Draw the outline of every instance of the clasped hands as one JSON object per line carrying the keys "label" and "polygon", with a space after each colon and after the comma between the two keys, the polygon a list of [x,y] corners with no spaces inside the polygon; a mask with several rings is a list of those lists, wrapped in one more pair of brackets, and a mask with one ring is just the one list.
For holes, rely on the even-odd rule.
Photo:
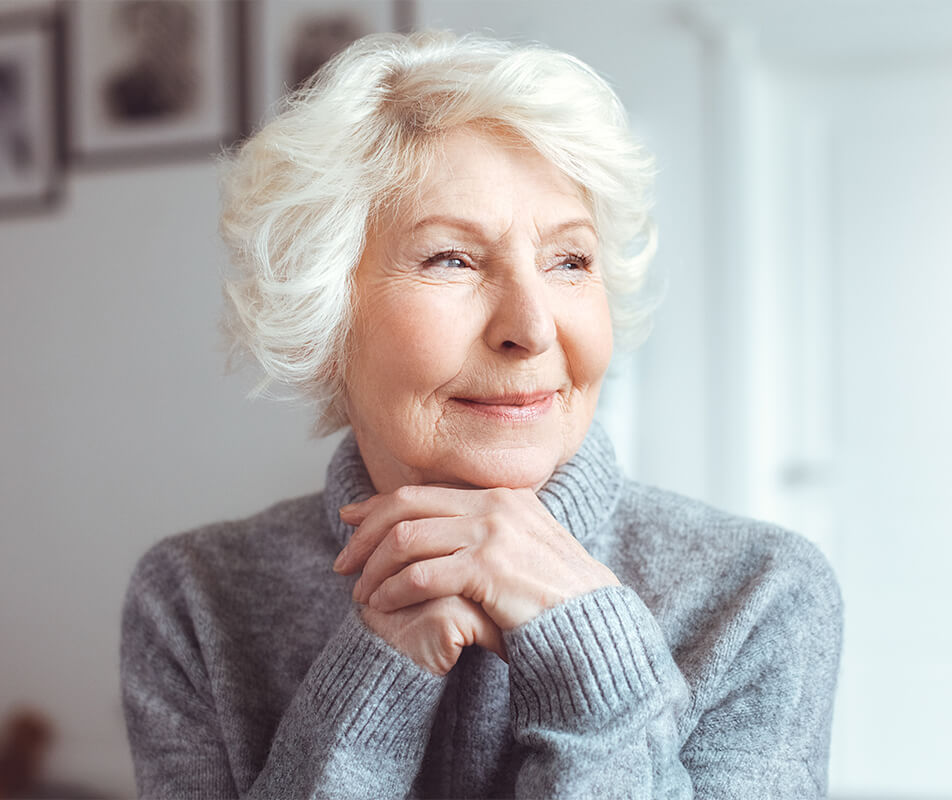
{"label": "clasped hands", "polygon": [[476,643],[506,658],[502,632],[526,623],[544,610],[593,589],[620,583],[609,569],[589,555],[582,545],[550,515],[531,489],[459,489],[436,486],[407,486],[340,509],[341,520],[357,528],[335,562],[334,570],[344,575],[363,570],[353,590],[354,600],[363,605],[362,618],[369,627],[396,648],[436,675],[444,675],[452,668],[464,647]]}

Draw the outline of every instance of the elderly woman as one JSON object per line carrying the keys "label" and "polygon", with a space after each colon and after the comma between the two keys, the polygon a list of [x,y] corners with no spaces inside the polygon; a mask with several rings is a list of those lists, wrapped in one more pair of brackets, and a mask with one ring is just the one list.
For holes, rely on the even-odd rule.
{"label": "elderly woman", "polygon": [[163,541],[144,556],[133,577],[124,614],[122,672],[126,715],[140,793],[167,797],[815,797],[823,795],[840,630],[836,582],[816,549],[800,538],[622,478],[605,434],[591,421],[615,337],[630,336],[644,320],[635,298],[654,244],[645,206],[652,165],[631,138],[618,98],[592,70],[567,54],[473,38],[417,34],[366,37],[325,67],[279,117],[247,142],[227,170],[222,228],[237,271],[227,284],[233,336],[276,379],[296,388],[317,407],[320,430],[352,428],[330,463],[324,492],[281,503],[249,519],[212,526]]}

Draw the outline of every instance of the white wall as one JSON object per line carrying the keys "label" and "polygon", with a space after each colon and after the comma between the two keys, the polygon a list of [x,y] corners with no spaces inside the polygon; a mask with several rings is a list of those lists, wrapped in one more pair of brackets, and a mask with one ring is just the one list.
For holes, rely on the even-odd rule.
{"label": "white wall", "polygon": [[840,574],[847,603],[848,642],[845,650],[839,704],[840,776],[859,790],[939,796],[952,792],[946,761],[951,739],[947,725],[952,706],[952,628],[945,621],[949,607],[948,567],[952,560],[952,492],[952,320],[947,303],[952,294],[952,153],[952,51],[941,61],[842,71],[812,90],[831,126],[833,209],[836,220],[834,291],[837,309],[833,327],[835,440],[831,492]]}
{"label": "white wall", "polygon": [[[940,620],[948,535],[950,360],[952,330],[942,300],[952,295],[947,219],[952,202],[949,62],[920,56],[947,46],[939,3],[874,4],[893,8],[892,24],[853,15],[848,4],[741,3],[674,3],[418,0],[421,23],[533,38],[578,54],[612,79],[659,164],[656,217],[662,234],[658,268],[670,285],[652,337],[640,352],[620,365],[602,412],[615,434],[622,460],[638,478],[748,512],[785,521],[820,540],[838,569],[847,602],[847,641],[833,749],[832,790],[841,797],[938,796],[952,791],[940,765],[949,740],[942,725],[952,711],[947,685],[951,645]],[[117,691],[118,616],[127,577],[137,556],[158,537],[209,521],[247,514],[275,500],[318,489],[333,442],[309,443],[307,411],[244,401],[245,380],[224,377],[215,324],[219,310],[216,171],[209,161],[71,174],[65,204],[52,214],[0,221],[0,376],[0,501],[5,525],[0,550],[0,716],[19,702],[47,708],[62,727],[53,762],[54,777],[87,783],[122,796],[132,793]]]}
{"label": "white wall", "polygon": [[247,380],[225,378],[215,325],[220,305],[217,272],[223,256],[216,238],[217,187],[212,165],[193,163],[72,176],[66,206],[51,215],[0,223],[0,320],[2,395],[0,418],[0,505],[3,509],[3,538],[0,547],[0,718],[15,704],[27,703],[49,711],[61,728],[52,766],[55,775],[127,796],[133,792],[119,705],[117,681],[119,609],[133,561],[158,537],[221,518],[246,515],[278,499],[319,489],[331,443],[308,442],[309,416],[302,411],[243,400]]}

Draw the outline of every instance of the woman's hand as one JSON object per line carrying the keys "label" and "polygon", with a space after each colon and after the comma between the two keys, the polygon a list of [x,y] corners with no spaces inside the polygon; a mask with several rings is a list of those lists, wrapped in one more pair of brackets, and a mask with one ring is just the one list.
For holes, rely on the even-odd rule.
{"label": "woman's hand", "polygon": [[448,673],[456,663],[463,648],[473,644],[478,644],[494,652],[505,661],[506,653],[501,631],[475,602],[458,596],[427,601],[414,607],[385,612],[366,607],[361,610],[362,619],[374,632],[398,650],[412,658],[417,664],[439,677]]}
{"label": "woman's hand", "polygon": [[334,565],[337,571],[346,575],[363,568],[363,572],[354,589],[354,600],[380,612],[392,612],[434,600],[459,596],[477,603],[499,629],[508,630],[529,621],[545,609],[602,586],[619,584],[612,571],[590,556],[576,539],[557,523],[530,489],[468,490],[429,486],[405,486],[388,495],[380,495],[341,509],[341,519],[358,528]]}

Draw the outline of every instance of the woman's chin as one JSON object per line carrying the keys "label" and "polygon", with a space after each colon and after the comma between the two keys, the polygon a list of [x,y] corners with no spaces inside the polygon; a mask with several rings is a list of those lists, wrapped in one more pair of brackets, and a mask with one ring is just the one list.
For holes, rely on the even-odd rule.
{"label": "woman's chin", "polygon": [[441,475],[435,480],[429,480],[425,482],[473,488],[531,488],[536,491],[549,479],[559,463],[558,455],[550,452],[528,452],[521,450],[503,450],[493,453],[484,453],[468,458],[461,455],[453,463],[445,464],[443,469],[437,471]]}

